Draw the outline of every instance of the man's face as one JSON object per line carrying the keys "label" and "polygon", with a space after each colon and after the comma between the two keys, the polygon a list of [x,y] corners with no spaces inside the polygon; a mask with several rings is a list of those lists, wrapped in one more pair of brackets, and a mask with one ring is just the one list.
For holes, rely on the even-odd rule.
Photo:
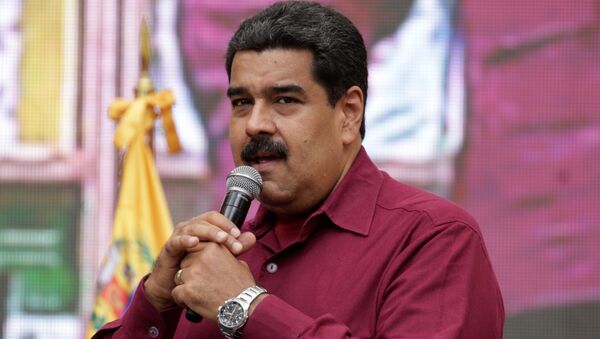
{"label": "man's face", "polygon": [[314,80],[312,75],[313,63],[312,52],[305,50],[274,49],[261,52],[249,51],[237,52],[233,60],[228,94],[232,103],[232,116],[230,124],[229,136],[236,165],[250,165],[259,171],[264,182],[260,200],[267,207],[277,213],[293,215],[308,212],[329,194],[347,169],[351,161],[344,151],[345,144],[343,136],[344,112],[339,101],[334,108],[329,104],[326,90]]}

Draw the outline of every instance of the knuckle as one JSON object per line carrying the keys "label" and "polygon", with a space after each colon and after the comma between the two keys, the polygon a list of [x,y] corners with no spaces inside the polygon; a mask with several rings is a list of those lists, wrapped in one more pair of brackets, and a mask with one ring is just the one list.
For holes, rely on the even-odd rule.
{"label": "knuckle", "polygon": [[174,248],[175,245],[174,245],[172,241],[168,241],[165,245],[163,249],[164,252],[167,256],[171,256],[175,254],[176,252]]}
{"label": "knuckle", "polygon": [[176,224],[174,228],[175,232],[173,233],[177,233],[177,231],[181,231],[189,224],[186,222],[180,222]]}
{"label": "knuckle", "polygon": [[185,226],[181,228],[181,234],[185,235],[189,235],[191,230],[195,229],[194,228],[194,224],[186,224]]}
{"label": "knuckle", "polygon": [[211,220],[219,213],[215,211],[209,211],[207,212],[206,212],[201,215],[202,219],[209,220]]}
{"label": "knuckle", "polygon": [[220,218],[221,220],[222,215],[219,213],[215,211],[209,211],[211,212],[207,212],[207,220],[212,223],[215,224],[219,223]]}
{"label": "knuckle", "polygon": [[197,222],[193,223],[187,224],[181,229],[181,234],[186,235],[197,235],[199,231],[200,231],[204,228],[200,227],[204,224]]}
{"label": "knuckle", "polygon": [[238,241],[234,238],[230,236],[228,236],[226,242],[229,246],[231,246],[237,242]]}
{"label": "knuckle", "polygon": [[180,294],[181,290],[181,286],[177,287],[176,287],[172,290],[171,295],[172,298],[175,302],[176,303],[180,305],[182,304],[182,300]]}

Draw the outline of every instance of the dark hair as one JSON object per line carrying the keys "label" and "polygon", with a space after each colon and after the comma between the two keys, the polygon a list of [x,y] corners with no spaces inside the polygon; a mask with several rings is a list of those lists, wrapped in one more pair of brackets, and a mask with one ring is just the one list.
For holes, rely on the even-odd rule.
{"label": "dark hair", "polygon": [[[351,86],[356,85],[360,87],[364,94],[365,106],[368,86],[367,55],[366,48],[362,37],[358,30],[349,19],[332,9],[313,2],[295,1],[279,2],[266,8],[254,16],[244,20],[229,42],[226,58],[226,69],[230,80],[232,63],[236,52],[246,50],[261,51],[278,48],[287,49],[306,49],[312,51],[314,64],[313,73],[315,81],[322,85],[327,93],[329,102],[333,107],[337,102]],[[361,139],[365,136],[364,115],[360,129]]]}

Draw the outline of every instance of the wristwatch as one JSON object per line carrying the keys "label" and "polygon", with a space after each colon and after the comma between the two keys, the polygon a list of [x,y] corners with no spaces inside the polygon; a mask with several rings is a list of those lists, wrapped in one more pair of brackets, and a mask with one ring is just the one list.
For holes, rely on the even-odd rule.
{"label": "wristwatch", "polygon": [[248,319],[248,311],[252,302],[260,295],[267,292],[264,288],[255,285],[248,288],[236,297],[228,300],[218,308],[218,315],[217,315],[219,327],[224,336],[229,339],[236,339],[241,338],[242,330]]}

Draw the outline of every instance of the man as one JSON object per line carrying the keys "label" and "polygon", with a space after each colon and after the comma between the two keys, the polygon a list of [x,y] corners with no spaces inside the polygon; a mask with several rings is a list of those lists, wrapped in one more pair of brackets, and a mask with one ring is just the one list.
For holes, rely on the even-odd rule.
{"label": "man", "polygon": [[[227,48],[228,40],[236,30],[238,23],[267,6],[273,4],[275,0],[248,0],[226,1],[202,0],[178,0],[178,39],[181,50],[181,58],[186,84],[193,95],[194,107],[203,126],[207,144],[207,161],[210,168],[212,187],[215,199],[214,206],[220,204],[219,198],[225,193],[225,178],[234,166],[228,137],[228,123],[231,110],[231,103],[225,94],[229,84],[227,76],[223,69],[223,51]],[[368,47],[368,37],[374,38],[374,30],[381,34],[383,24],[394,22],[388,18],[381,20],[381,14],[375,14],[375,8],[379,9],[383,4],[381,0],[366,2],[362,0],[321,0],[320,3],[327,4],[339,9],[349,17],[360,30]],[[394,18],[401,17],[401,12],[388,10],[385,14]],[[378,25],[372,25],[376,16]],[[198,134],[187,137],[197,138]]]}
{"label": "man", "polygon": [[[228,96],[233,104],[229,135],[235,163],[250,165],[260,172],[264,183],[256,218],[245,224],[241,234],[222,214],[211,211],[178,226],[157,259],[154,270],[140,285],[127,312],[121,319],[106,325],[95,337],[170,337],[235,338],[343,338],[350,337],[419,338],[501,338],[504,315],[501,295],[476,222],[460,208],[433,195],[399,183],[377,169],[361,146],[365,131],[363,116],[367,90],[367,54],[361,35],[347,18],[319,4],[304,2],[285,2],[275,4],[243,22],[229,43],[226,62],[229,79]],[[229,300],[236,297],[244,298],[249,306],[247,314],[236,314],[235,302]],[[192,323],[183,316],[186,307],[205,317],[200,323]]]}

